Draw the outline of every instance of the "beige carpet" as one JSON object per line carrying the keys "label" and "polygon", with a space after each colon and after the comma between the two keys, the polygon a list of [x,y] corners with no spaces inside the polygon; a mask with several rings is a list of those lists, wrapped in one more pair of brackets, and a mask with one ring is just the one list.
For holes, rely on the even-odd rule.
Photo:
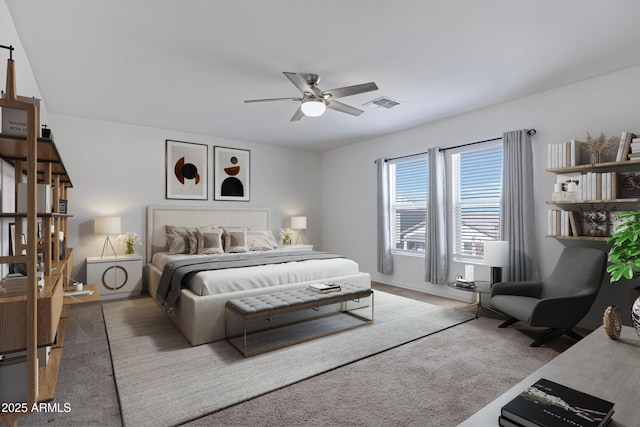
{"label": "beige carpet", "polygon": [[381,352],[471,319],[470,314],[377,291],[376,296],[375,322],[371,325],[245,359],[224,341],[192,347],[150,298],[111,303],[103,306],[104,316],[124,425],[130,426],[159,425],[173,425],[186,422],[336,368]]}

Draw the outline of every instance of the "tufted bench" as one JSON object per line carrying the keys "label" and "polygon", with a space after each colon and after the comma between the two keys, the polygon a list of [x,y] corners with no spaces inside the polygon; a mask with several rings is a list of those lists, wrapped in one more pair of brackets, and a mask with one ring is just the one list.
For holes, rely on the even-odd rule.
{"label": "tufted bench", "polygon": [[[226,303],[225,318],[225,339],[245,357],[284,347],[368,324],[373,322],[373,289],[347,283],[341,283],[339,292],[321,293],[305,288],[240,298],[230,300]],[[310,335],[290,341],[285,344],[277,344],[255,351],[248,351],[247,347],[248,337],[264,330],[248,333],[247,322],[256,318],[265,318],[270,321],[274,315],[296,310],[311,309],[318,311],[321,306],[344,302],[344,310],[335,314],[346,314],[362,321],[358,323]],[[371,318],[364,317],[350,311],[347,306],[348,301],[358,301],[371,295]],[[230,336],[228,330],[228,316],[231,312],[243,319],[243,330],[242,335]],[[307,319],[295,324],[311,321]]]}

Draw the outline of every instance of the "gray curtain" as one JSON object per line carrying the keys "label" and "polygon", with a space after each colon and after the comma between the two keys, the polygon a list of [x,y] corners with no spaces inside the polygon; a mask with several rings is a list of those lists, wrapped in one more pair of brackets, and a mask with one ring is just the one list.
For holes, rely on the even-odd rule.
{"label": "gray curtain", "polygon": [[428,202],[426,219],[425,274],[425,281],[436,284],[445,283],[448,275],[447,234],[446,183],[445,153],[436,147],[428,149]]}
{"label": "gray curtain", "polygon": [[536,238],[534,228],[533,175],[533,155],[530,137],[527,130],[518,130],[503,133],[503,162],[501,220],[501,239],[509,242],[509,264],[503,271],[503,281],[515,281],[534,280],[538,279],[537,252]]}
{"label": "gray curtain", "polygon": [[378,255],[377,266],[378,272],[385,274],[389,274],[393,272],[393,261],[391,253],[391,223],[390,214],[389,167],[386,159],[380,158],[376,160],[377,166],[378,197],[377,200],[377,249]]}

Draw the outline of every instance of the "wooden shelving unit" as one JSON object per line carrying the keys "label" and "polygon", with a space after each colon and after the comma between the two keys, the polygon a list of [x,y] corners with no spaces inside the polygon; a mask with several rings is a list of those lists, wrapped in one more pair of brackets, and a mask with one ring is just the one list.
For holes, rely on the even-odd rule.
{"label": "wooden shelving unit", "polygon": [[[597,172],[640,172],[640,160],[627,160],[619,162],[606,162],[594,164],[586,164],[569,167],[557,168],[550,168],[546,169],[549,173],[559,174]],[[546,201],[546,205],[552,205],[561,207],[565,210],[575,210],[585,205],[612,206],[611,210],[619,210],[618,207],[623,206],[629,206],[635,209],[635,205],[640,204],[640,198],[636,197],[630,198],[620,198],[609,200],[572,200]],[[561,240],[573,240],[606,242],[610,236],[590,236],[586,235],[578,236],[547,235],[546,238],[553,238]]]}
{"label": "wooden shelving unit", "polygon": [[[60,233],[66,238],[68,214],[59,212],[61,198],[67,201],[67,190],[73,186],[53,139],[39,137],[39,111],[35,105],[18,100],[15,90],[15,73],[13,60],[9,58],[7,66],[7,81],[4,99],[0,99],[0,108],[11,108],[25,111],[27,116],[27,136],[0,134],[0,158],[14,167],[16,188],[15,192],[16,208],[18,197],[17,185],[26,181],[26,212],[0,212],[0,218],[15,218],[15,236],[25,236],[24,243],[21,238],[14,238],[14,255],[0,256],[0,263],[9,264],[25,263],[28,282],[24,294],[0,293],[0,354],[26,353],[26,403],[30,409],[34,403],[51,400],[54,396],[66,324],[63,312],[64,301],[63,297],[64,287],[70,276],[73,263],[73,250],[69,248],[62,257],[58,240]],[[51,212],[38,213],[49,209],[38,208],[37,183],[49,184],[53,192]],[[37,284],[38,253],[43,253],[45,287],[38,293]],[[37,352],[39,346],[46,346],[51,349],[48,363],[38,366]],[[16,425],[20,414],[0,413],[0,421],[10,426]]]}

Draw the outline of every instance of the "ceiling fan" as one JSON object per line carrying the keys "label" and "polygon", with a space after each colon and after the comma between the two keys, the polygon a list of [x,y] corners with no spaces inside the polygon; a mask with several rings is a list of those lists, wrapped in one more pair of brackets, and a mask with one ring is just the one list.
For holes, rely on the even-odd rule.
{"label": "ceiling fan", "polygon": [[301,97],[274,98],[264,99],[245,100],[244,103],[264,102],[288,100],[302,102],[292,117],[290,121],[299,121],[303,116],[316,117],[322,115],[327,108],[356,116],[361,115],[364,111],[335,100],[339,98],[377,90],[377,85],[373,82],[326,90],[322,91],[316,86],[320,80],[320,76],[316,74],[302,74],[290,72],[282,72],[302,93]]}

